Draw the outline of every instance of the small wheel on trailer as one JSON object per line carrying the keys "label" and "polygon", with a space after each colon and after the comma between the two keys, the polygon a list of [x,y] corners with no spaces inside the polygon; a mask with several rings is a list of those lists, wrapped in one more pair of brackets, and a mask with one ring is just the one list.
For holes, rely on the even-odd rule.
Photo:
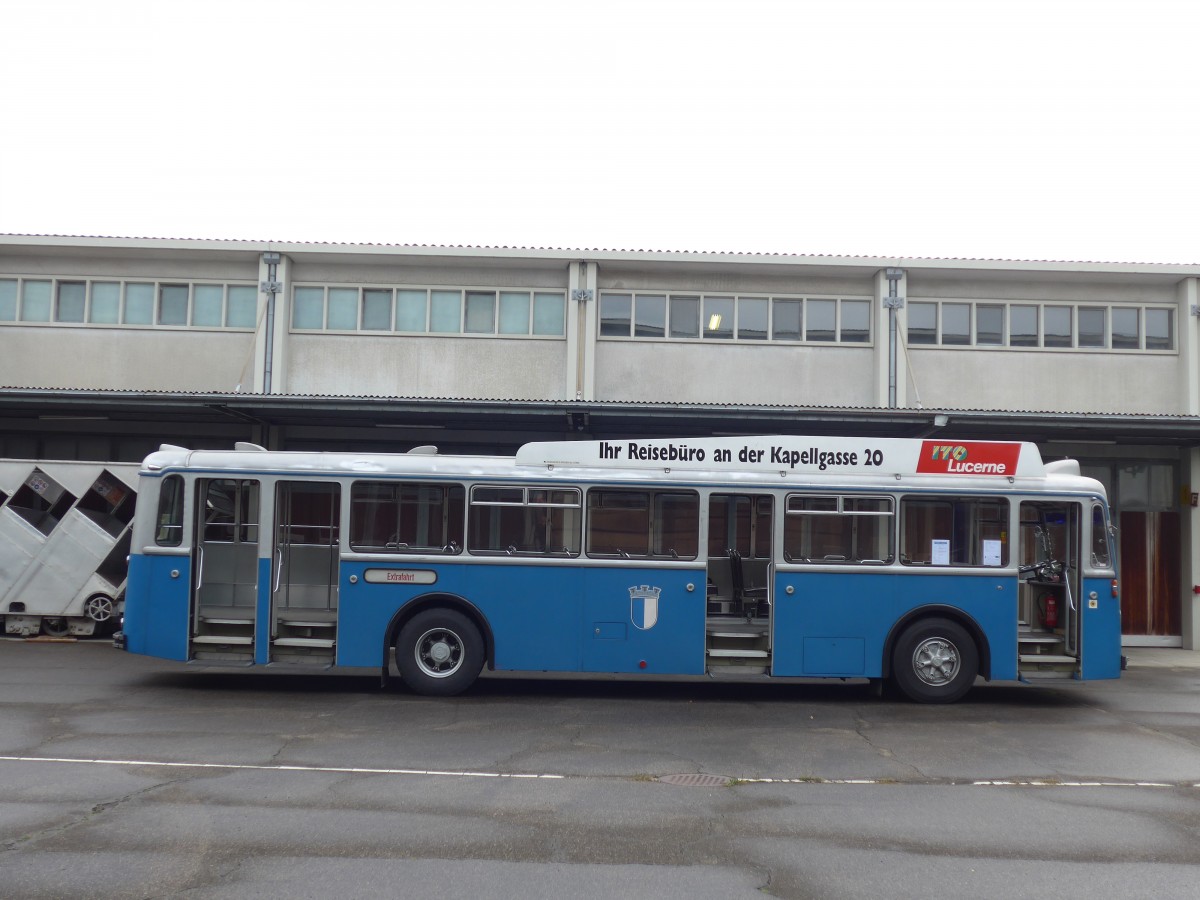
{"label": "small wheel on trailer", "polygon": [[66,618],[62,617],[42,617],[41,622],[41,630],[43,634],[52,637],[62,637],[67,636],[70,630],[69,624]]}
{"label": "small wheel on trailer", "polygon": [[452,696],[465,690],[476,680],[484,661],[484,645],[479,629],[464,615],[451,609],[431,609],[419,613],[402,628],[395,644],[395,663],[405,683],[416,693],[435,696]]}
{"label": "small wheel on trailer", "polygon": [[110,597],[104,594],[94,594],[85,602],[84,611],[87,616],[97,623],[107,622],[115,616],[116,602]]}
{"label": "small wheel on trailer", "polygon": [[893,679],[897,688],[912,701],[924,703],[950,703],[962,698],[974,683],[979,669],[978,651],[973,640],[963,627],[945,618],[931,618],[918,621],[907,627],[895,645],[892,664]]}

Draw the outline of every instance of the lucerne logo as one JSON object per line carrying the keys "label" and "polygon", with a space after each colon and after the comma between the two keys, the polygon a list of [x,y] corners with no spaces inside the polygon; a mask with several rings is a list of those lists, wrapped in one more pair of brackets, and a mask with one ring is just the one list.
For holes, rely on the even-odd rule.
{"label": "lucerne logo", "polygon": [[631,619],[634,626],[640,630],[649,630],[656,624],[658,616],[658,604],[661,593],[661,588],[642,585],[640,586],[632,586],[628,589],[631,601]]}

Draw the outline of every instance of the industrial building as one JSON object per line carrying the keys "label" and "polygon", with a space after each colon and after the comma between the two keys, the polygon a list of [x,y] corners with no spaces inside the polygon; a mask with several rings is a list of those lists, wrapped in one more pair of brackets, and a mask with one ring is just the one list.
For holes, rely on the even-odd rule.
{"label": "industrial building", "polygon": [[[446,452],[509,453],[527,441],[770,434],[1034,440],[1047,460],[1070,456],[1106,485],[1118,525],[1125,643],[1199,648],[1197,519],[1200,479],[1200,265],[799,256],[679,252],[376,245],[7,235],[0,245],[0,459],[134,463],[161,444],[223,449],[243,440],[275,449],[401,451],[433,443]],[[0,502],[21,491],[0,485]]]}

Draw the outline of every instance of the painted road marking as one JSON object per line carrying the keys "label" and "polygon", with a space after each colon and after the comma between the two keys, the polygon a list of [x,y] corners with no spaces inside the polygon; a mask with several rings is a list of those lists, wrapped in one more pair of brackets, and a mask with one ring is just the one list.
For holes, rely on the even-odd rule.
{"label": "painted road marking", "polygon": [[[488,772],[484,771],[401,768],[353,767],[186,762],[121,759],[102,759],[0,755],[0,762],[29,762],[51,764],[97,765],[263,771],[469,778],[487,778],[541,780],[560,780],[590,778],[595,776],[578,775]],[[1200,783],[1118,780],[1069,781],[1052,778],[983,780],[934,779],[903,781],[892,778],[859,778],[847,779],[812,777],[791,778],[711,776],[725,779],[725,784],[785,784],[887,786],[946,786],[1064,788],[1080,787],[1103,788],[1200,788]],[[681,779],[678,775],[662,777]]]}

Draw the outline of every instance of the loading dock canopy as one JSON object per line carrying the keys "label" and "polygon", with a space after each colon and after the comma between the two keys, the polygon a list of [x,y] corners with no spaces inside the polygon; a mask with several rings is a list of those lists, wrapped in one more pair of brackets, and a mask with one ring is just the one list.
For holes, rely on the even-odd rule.
{"label": "loading dock canopy", "polygon": [[262,439],[253,429],[282,429],[284,447],[295,431],[304,430],[307,444],[323,429],[341,447],[349,441],[393,444],[436,443],[445,452],[513,452],[528,441],[559,440],[570,434],[593,439],[654,438],[708,435],[826,435],[973,440],[1075,441],[1183,447],[1200,445],[1200,416],[1183,416],[978,410],[857,408],[608,402],[477,400],[398,397],[358,397],[0,388],[0,427],[25,431],[67,429],[76,434],[127,433],[132,430],[156,436],[155,445],[176,435],[244,427],[245,439]]}

